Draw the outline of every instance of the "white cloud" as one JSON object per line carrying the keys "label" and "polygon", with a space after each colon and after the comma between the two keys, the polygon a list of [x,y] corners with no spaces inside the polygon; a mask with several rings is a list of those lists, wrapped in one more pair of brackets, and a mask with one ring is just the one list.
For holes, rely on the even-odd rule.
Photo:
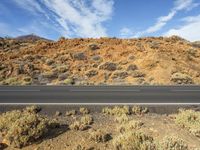
{"label": "white cloud", "polygon": [[43,0],[44,3],[48,8],[50,10],[55,14],[56,14],[56,19],[57,21],[69,35],[73,35],[83,37],[95,37],[106,36],[106,29],[103,25],[102,23],[110,18],[112,14],[114,1],[112,0],[96,0],[90,1],[89,5],[86,1],[79,0],[81,1],[63,0]]}
{"label": "white cloud", "polygon": [[177,35],[182,37],[186,39],[191,41],[195,41],[200,40],[200,15],[196,16],[193,16],[187,17],[183,19],[182,19],[185,23],[184,25],[178,28],[171,29],[164,34],[166,36]]}
{"label": "white cloud", "polygon": [[162,16],[158,18],[156,23],[152,26],[148,27],[146,30],[138,32],[136,35],[137,36],[141,36],[147,34],[156,32],[162,29],[169,21],[173,19],[173,18],[178,12],[182,10],[186,10],[188,11],[199,5],[198,3],[194,3],[194,0],[175,0],[174,5],[174,6],[166,16]]}
{"label": "white cloud", "polygon": [[112,17],[113,8],[114,2],[114,0],[40,0],[40,4],[38,1],[28,0],[12,0],[19,6],[35,14],[43,14],[49,21],[53,22],[52,25],[60,25],[58,26],[62,27],[57,29],[59,33],[60,33],[64,36],[69,37],[73,36],[80,37],[96,37],[107,36],[106,28],[104,27],[103,23]]}
{"label": "white cloud", "polygon": [[127,38],[133,36],[133,34],[132,30],[126,27],[125,27],[121,29],[120,32],[120,36],[123,38]]}

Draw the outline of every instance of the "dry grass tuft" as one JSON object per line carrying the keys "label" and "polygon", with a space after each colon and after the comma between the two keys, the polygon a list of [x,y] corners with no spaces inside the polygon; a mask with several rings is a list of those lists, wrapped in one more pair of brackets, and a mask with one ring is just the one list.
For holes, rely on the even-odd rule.
{"label": "dry grass tuft", "polygon": [[143,108],[140,106],[133,106],[132,109],[132,113],[136,115],[140,115],[144,114],[148,112],[148,109],[147,108]]}
{"label": "dry grass tuft", "polygon": [[71,110],[66,112],[66,116],[72,116],[76,115],[77,111],[76,113],[76,110]]}
{"label": "dry grass tuft", "polygon": [[171,136],[172,137],[166,136],[168,137],[165,137],[161,143],[159,145],[159,149],[162,150],[189,150],[187,143],[186,145],[185,142],[183,140],[178,138],[179,137]]}
{"label": "dry grass tuft", "polygon": [[89,138],[97,143],[103,142],[102,143],[109,141],[107,140],[110,140],[111,137],[110,134],[106,133],[103,131],[99,129],[95,130],[93,128],[90,132],[90,137]]}
{"label": "dry grass tuft", "polygon": [[79,108],[81,109],[79,110],[81,114],[89,114],[90,112],[87,108],[81,107],[83,108]]}
{"label": "dry grass tuft", "polygon": [[130,113],[130,108],[128,106],[118,107],[120,106],[116,106],[113,108],[109,108],[107,107],[103,108],[102,113],[110,115],[115,115],[120,116],[126,114],[126,115],[130,115],[131,111]]}
{"label": "dry grass tuft", "polygon": [[138,132],[136,131],[134,132],[126,132],[122,134],[119,135],[113,139],[113,144],[116,150],[156,150],[156,144],[154,143],[154,139],[150,136],[147,135],[142,132]]}
{"label": "dry grass tuft", "polygon": [[119,132],[123,133],[126,132],[131,132],[131,131],[140,129],[143,125],[144,123],[140,121],[139,121],[132,120],[128,122],[119,126],[118,128]]}
{"label": "dry grass tuft", "polygon": [[93,123],[93,119],[91,115],[86,115],[82,117],[81,118],[80,120],[82,124],[87,125],[91,125]]}
{"label": "dry grass tuft", "polygon": [[126,114],[122,114],[124,115],[118,116],[115,117],[115,121],[119,123],[125,123],[129,121],[129,119],[127,115]]}

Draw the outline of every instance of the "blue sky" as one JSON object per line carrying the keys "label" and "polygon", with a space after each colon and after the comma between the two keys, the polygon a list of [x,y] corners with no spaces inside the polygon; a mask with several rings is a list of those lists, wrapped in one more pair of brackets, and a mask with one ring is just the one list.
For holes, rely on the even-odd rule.
{"label": "blue sky", "polygon": [[200,40],[200,0],[119,0],[1,0],[0,7],[0,36],[11,36],[13,37],[32,33],[51,39],[57,39],[61,36],[70,38],[79,37],[103,37],[107,36],[112,37],[129,38],[149,36],[164,36],[179,35],[191,41]]}

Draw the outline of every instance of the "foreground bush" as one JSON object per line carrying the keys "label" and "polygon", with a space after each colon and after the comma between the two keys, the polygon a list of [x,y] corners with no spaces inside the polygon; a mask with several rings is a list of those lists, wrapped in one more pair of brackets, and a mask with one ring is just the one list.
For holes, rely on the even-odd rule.
{"label": "foreground bush", "polygon": [[145,134],[141,132],[135,131],[126,132],[122,134],[121,134],[115,138],[114,137],[113,144],[116,150],[155,150],[157,149],[153,139],[152,137]]}
{"label": "foreground bush", "polygon": [[49,121],[48,118],[39,115],[36,107],[27,107],[26,109],[22,110],[16,110],[4,113],[0,116],[0,131],[3,138],[3,143],[13,147],[20,148],[24,146],[28,145],[35,141],[41,137],[46,133],[47,133],[50,128],[55,127],[56,122],[52,121]]}
{"label": "foreground bush", "polygon": [[185,110],[181,109],[180,111],[179,109],[179,113],[175,115],[175,122],[182,127],[186,128],[187,129],[194,135],[198,137],[200,137],[200,112],[199,112],[192,110]]}
{"label": "foreground bush", "polygon": [[159,147],[161,147],[158,149],[163,150],[189,150],[187,143],[186,145],[185,142],[183,140],[178,138],[179,137],[173,137],[175,136],[169,137],[168,136],[164,138],[162,142],[161,142]]}

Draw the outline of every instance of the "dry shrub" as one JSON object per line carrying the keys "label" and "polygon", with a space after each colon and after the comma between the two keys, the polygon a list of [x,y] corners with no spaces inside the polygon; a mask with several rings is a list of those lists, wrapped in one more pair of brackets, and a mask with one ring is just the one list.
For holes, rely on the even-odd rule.
{"label": "dry shrub", "polygon": [[160,142],[159,149],[162,150],[189,150],[187,143],[186,145],[185,142],[181,139],[180,139],[177,137],[174,136],[168,137],[169,136],[165,137],[161,143]]}
{"label": "dry shrub", "polygon": [[132,113],[136,115],[140,115],[144,114],[148,112],[148,110],[145,106],[145,108],[143,108],[140,106],[133,106],[132,109]]}
{"label": "dry shrub", "polygon": [[120,106],[116,106],[113,108],[109,108],[107,107],[103,108],[102,112],[105,114],[112,115],[116,115],[120,116],[124,114],[129,115],[130,115],[130,108],[128,106],[118,107]]}
{"label": "dry shrub", "polygon": [[3,143],[4,143],[13,147],[20,148],[27,145],[35,141],[41,137],[46,133],[47,133],[50,128],[54,126],[55,128],[55,122],[53,121],[49,121],[49,119],[45,117],[38,114],[37,115],[38,109],[39,108],[32,106],[22,110],[16,110],[4,113],[0,116],[0,131],[2,135],[3,139]]}
{"label": "dry shrub", "polygon": [[99,129],[95,130],[94,129],[89,132],[90,133],[90,137],[89,138],[97,143],[103,142],[107,142],[111,137],[110,134],[107,133]]}
{"label": "dry shrub", "polygon": [[92,119],[91,115],[86,115],[80,118],[82,119],[80,120],[82,124],[87,125],[91,125],[93,122],[93,117]]}
{"label": "dry shrub", "polygon": [[143,125],[144,123],[140,121],[138,121],[132,120],[128,122],[119,126],[118,129],[121,133],[127,132],[131,132],[131,131],[140,129]]}
{"label": "dry shrub", "polygon": [[70,125],[70,129],[75,130],[81,130],[82,131],[87,129],[89,124],[90,126],[93,122],[93,118],[89,115],[86,115],[82,117],[81,116],[80,120],[76,120],[75,122]]}
{"label": "dry shrub", "polygon": [[76,110],[71,110],[66,112],[66,116],[72,116],[76,115],[77,111],[76,113]]}
{"label": "dry shrub", "polygon": [[87,129],[88,127],[88,126],[79,121],[76,121],[72,123],[69,127],[69,128],[73,130],[77,130],[78,132],[78,130],[82,131]]}
{"label": "dry shrub", "polygon": [[122,114],[124,115],[118,116],[115,117],[115,121],[119,123],[125,123],[129,121],[129,119],[127,115],[126,114]]}
{"label": "dry shrub", "polygon": [[81,109],[79,110],[81,114],[89,114],[90,112],[87,108],[81,107],[83,108],[79,108]]}
{"label": "dry shrub", "polygon": [[194,135],[198,137],[200,137],[200,112],[199,112],[192,110],[188,110],[180,109],[178,114],[175,115],[175,123],[176,123],[182,127],[186,128],[187,129]]}
{"label": "dry shrub", "polygon": [[154,143],[154,139],[150,136],[147,135],[142,132],[138,132],[136,131],[134,132],[124,132],[124,133],[119,135],[113,139],[113,144],[116,150],[156,150],[156,144]]}

